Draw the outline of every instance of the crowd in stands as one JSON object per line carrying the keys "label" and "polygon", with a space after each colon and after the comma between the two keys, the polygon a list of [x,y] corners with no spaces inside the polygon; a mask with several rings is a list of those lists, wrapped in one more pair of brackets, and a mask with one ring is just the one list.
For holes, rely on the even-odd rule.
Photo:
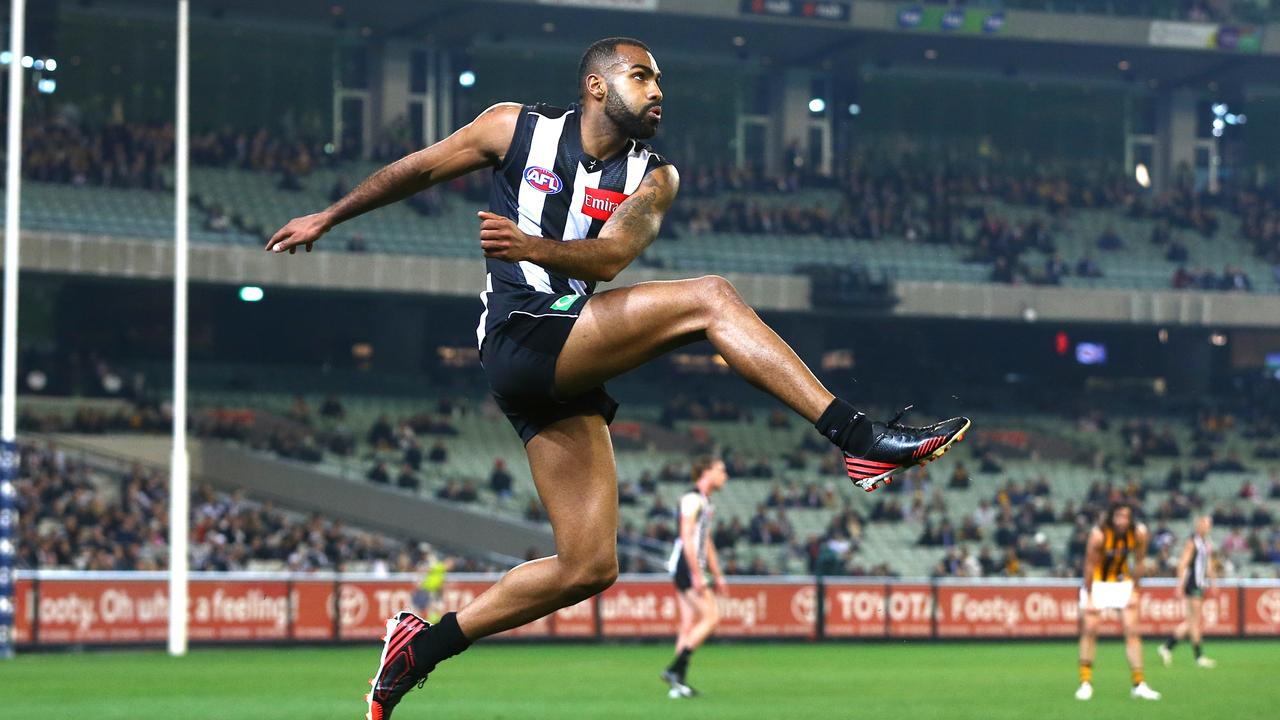
{"label": "crowd in stands", "polygon": [[[735,483],[753,483],[760,493],[754,510],[740,516],[718,514],[712,534],[730,572],[776,572],[775,558],[791,557],[791,565],[832,574],[892,573],[894,568],[867,563],[859,550],[870,525],[906,525],[918,546],[943,553],[934,571],[937,575],[1078,575],[1088,531],[1105,508],[1119,499],[1132,503],[1152,531],[1151,559],[1158,575],[1172,573],[1179,548],[1168,527],[1210,513],[1223,534],[1223,560],[1230,568],[1249,563],[1280,563],[1280,527],[1267,500],[1280,500],[1280,472],[1273,471],[1267,483],[1243,480],[1234,498],[1213,504],[1205,501],[1204,483],[1252,471],[1256,462],[1280,457],[1275,420],[1263,412],[1240,415],[1218,410],[1201,410],[1183,427],[1178,419],[1114,419],[1096,409],[1079,413],[1076,431],[1109,441],[1116,451],[1079,458],[1097,471],[1098,479],[1081,498],[1055,492],[1051,477],[1018,478],[1004,474],[1002,450],[979,439],[936,479],[930,467],[914,469],[864,503],[845,492],[839,458],[815,433],[800,433],[794,450],[767,456],[713,444],[702,423],[754,421],[756,415],[781,432],[799,429],[785,413],[711,402],[694,395],[674,395],[657,423],[697,440],[695,451],[718,451]],[[329,396],[315,410],[299,396],[284,413],[270,414],[276,424],[264,442],[246,431],[269,414],[227,409],[201,414],[194,424],[208,436],[229,438],[294,459],[315,462],[334,452],[366,460],[366,480],[453,502],[495,505],[539,523],[547,516],[534,496],[515,497],[515,480],[503,459],[495,459],[484,477],[461,476],[448,468],[454,414],[477,411],[468,399],[445,398],[406,418],[378,416],[368,428],[347,428],[347,412],[340,398]],[[165,485],[153,474],[136,469],[115,481],[119,496],[102,493],[92,471],[55,450],[24,450],[24,506],[35,509],[24,545],[28,561],[89,568],[150,568],[157,560],[151,538],[163,538],[163,513],[149,518],[144,510],[164,505]],[[389,542],[312,520],[292,519],[270,507],[201,489],[195,526],[215,540],[197,546],[201,568],[244,568],[249,561],[274,561],[305,569],[384,558]],[[690,486],[687,464],[674,462],[619,481],[619,504],[642,510],[620,528],[619,542],[635,551],[625,562],[632,571],[659,570],[677,530],[670,498]],[[1004,477],[979,499],[976,509],[957,515],[949,509],[947,493],[973,489],[975,475]],[[792,514],[817,510],[833,517],[820,535],[797,531]],[[1220,450],[1230,438],[1252,444],[1251,458]],[[791,471],[819,472],[828,482],[795,481]],[[224,547],[228,531],[235,535],[239,549]],[[1156,475],[1144,469],[1159,459],[1163,469]],[[327,446],[334,436],[348,438],[347,445]],[[280,553],[299,542],[306,546],[301,552]],[[49,521],[62,516],[75,518],[62,526]]]}
{"label": "crowd in stands", "polygon": [[[1215,240],[1224,210],[1240,216],[1243,235],[1280,281],[1280,195],[1272,188],[1239,187],[1215,196],[1184,187],[1155,196],[1117,173],[1088,169],[1072,172],[1004,166],[998,163],[950,163],[902,157],[887,161],[856,157],[827,177],[813,172],[802,163],[784,162],[785,171],[770,174],[759,168],[707,163],[688,169],[682,183],[682,201],[673,207],[663,228],[664,237],[713,233],[816,236],[856,239],[902,238],[905,242],[947,245],[963,249],[967,261],[991,266],[991,282],[1059,285],[1064,277],[1100,278],[1105,270],[1098,257],[1142,241],[1109,229],[1097,238],[1096,252],[1068,258],[1060,255],[1054,237],[1068,227],[1073,209],[1112,208],[1153,223],[1150,239],[1176,267],[1169,284],[1176,289],[1251,291],[1256,280],[1240,267],[1225,267],[1220,274],[1202,264],[1193,264],[1182,232]],[[25,129],[24,173],[29,179],[49,182],[163,190],[166,170],[172,163],[173,127],[124,122],[89,123],[71,106],[62,106]],[[348,159],[318,141],[269,132],[222,129],[194,134],[191,145],[194,165],[278,174],[280,189],[298,191],[314,168]],[[440,214],[448,192],[478,203],[488,199],[488,177],[472,174],[410,198],[409,206],[426,217]],[[392,128],[375,147],[375,159],[388,162],[414,150],[405,133]],[[235,211],[211,202],[205,206],[207,231],[226,232],[236,229]],[[1042,215],[1017,223],[991,209],[992,201],[1038,208]],[[817,201],[780,203],[767,200],[810,190],[827,190]],[[335,201],[363,178],[337,178],[328,195]],[[346,250],[366,251],[368,239],[357,235],[346,239]],[[784,157],[798,160],[800,152],[790,147]]]}
{"label": "crowd in stands", "polygon": [[[1152,195],[1125,178],[1091,171],[1072,175],[994,167],[971,167],[960,164],[925,166],[906,157],[891,163],[871,164],[862,159],[828,177],[796,170],[776,175],[728,164],[694,169],[682,188],[683,200],[669,215],[683,234],[819,235],[831,239],[877,239],[894,236],[911,243],[948,245],[963,249],[968,262],[990,265],[992,282],[1056,285],[1069,276],[1096,278],[1104,274],[1098,256],[1123,249],[1141,239],[1124,237],[1114,228],[1106,228],[1095,241],[1097,255],[1089,251],[1076,258],[1063,258],[1053,237],[1068,227],[1073,210],[1109,208],[1152,223],[1151,243],[1165,249],[1166,259],[1179,265],[1171,284],[1176,288],[1251,291],[1254,283],[1241,268],[1226,266],[1220,276],[1208,268],[1186,265],[1191,257],[1182,233],[1192,233],[1211,241],[1219,232],[1218,199],[1186,188]],[[1265,246],[1280,274],[1280,214],[1255,191],[1241,191],[1235,208],[1245,221],[1245,237]],[[1042,214],[1024,222],[1013,222],[991,209],[991,201],[1038,208]],[[805,190],[827,190],[830,194],[808,203],[770,203],[766,199]],[[1044,260],[1027,260],[1030,252],[1040,253]]]}
{"label": "crowd in stands", "polygon": [[1275,19],[1275,8],[1268,3],[1251,0],[1127,0],[1123,3],[1112,0],[1074,0],[1068,3],[1051,0],[926,0],[926,4],[966,7],[1010,8],[1056,12],[1074,12],[1181,20],[1200,23],[1257,23]]}
{"label": "crowd in stands", "polygon": [[[155,125],[117,120],[90,123],[72,104],[51,109],[46,115],[25,124],[23,170],[24,177],[34,181],[131,189],[162,190],[166,188],[166,175],[172,169],[175,138],[172,124]],[[317,141],[288,137],[262,129],[252,131],[225,129],[193,133],[191,140],[191,162],[198,166],[236,168],[250,171],[280,174],[280,186],[284,189],[298,189],[298,179],[308,174],[321,163],[334,160]]]}
{"label": "crowd in stands", "polygon": [[[19,527],[18,548],[20,567],[92,570],[161,570],[167,564],[168,484],[165,475],[136,465],[123,473],[101,469],[76,458],[54,446],[21,445],[18,490]],[[340,521],[282,511],[268,501],[260,503],[249,500],[240,492],[225,494],[203,485],[195,490],[192,500],[191,569],[196,570],[246,570],[255,562],[295,571],[338,570],[361,568],[377,571],[412,571],[422,565],[431,547],[349,528]],[[458,568],[480,569],[479,563],[459,558]]]}
{"label": "crowd in stands", "polygon": [[81,186],[90,185],[131,189],[161,190],[165,187],[164,172],[173,163],[174,135],[173,125],[153,126],[128,123],[109,123],[97,128],[88,128],[71,108],[64,109],[46,121],[26,123],[23,135],[23,177],[30,180]]}
{"label": "crowd in stands", "polygon": [[[1169,522],[1185,521],[1197,513],[1212,513],[1224,529],[1239,526],[1253,558],[1269,558],[1280,552],[1273,520],[1265,506],[1245,507],[1249,497],[1280,496],[1280,474],[1269,489],[1243,488],[1240,502],[1210,508],[1197,488],[1212,474],[1248,471],[1241,457],[1216,451],[1237,422],[1231,415],[1207,411],[1195,417],[1189,441],[1180,440],[1171,421],[1112,420],[1097,410],[1080,415],[1079,430],[1118,438],[1121,453],[1092,458],[1100,477],[1083,498],[1055,497],[1049,477],[1005,481],[969,515],[950,516],[944,492],[970,489],[974,481],[967,461],[961,460],[936,484],[928,468],[914,469],[868,503],[850,503],[838,483],[802,483],[787,479],[789,471],[819,468],[834,478],[842,477],[838,459],[818,437],[806,435],[793,451],[774,458],[744,454],[735,448],[715,447],[699,422],[751,422],[759,410],[677,393],[664,406],[658,424],[672,429],[680,421],[701,450],[719,451],[734,482],[769,482],[755,511],[744,517],[717,517],[712,537],[736,571],[759,571],[756,560],[734,556],[733,547],[773,548],[801,560],[812,571],[860,573],[893,569],[861,565],[858,550],[867,523],[911,524],[921,547],[936,547],[945,553],[934,572],[941,574],[1023,575],[1030,569],[1069,577],[1079,573],[1087,532],[1108,504],[1122,499],[1135,505],[1157,536],[1165,534]],[[648,550],[654,557],[666,551],[676,532],[674,509],[663,497],[689,486],[688,468],[680,463],[672,463],[619,482],[619,504],[643,509],[643,523],[624,523],[619,536],[624,546]],[[436,498],[460,502],[498,502],[512,495],[512,476],[499,458],[486,478],[454,478],[437,483],[431,491]],[[788,517],[794,509],[831,511],[836,517],[822,536],[802,537]],[[392,449],[405,446],[407,425],[379,417],[367,435],[369,443]],[[1261,415],[1244,428],[1263,458],[1279,452],[1270,421]],[[386,463],[375,463],[367,479],[417,490],[420,486],[407,462],[396,479]],[[977,442],[972,451],[973,471],[989,476],[1005,471],[994,449]],[[1177,549],[1163,542],[1152,546],[1152,556],[1162,575],[1172,572]],[[1177,460],[1162,479],[1144,479],[1140,471],[1153,459]],[[1070,539],[1065,547],[1054,546],[1043,531],[1046,526],[1070,527]],[[535,498],[529,498],[521,514],[531,522],[547,517]],[[766,422],[782,431],[793,428],[786,413],[767,413]],[[448,449],[438,440],[431,453],[443,463]],[[639,556],[626,561],[633,570],[652,566]],[[1147,502],[1151,491],[1159,491],[1160,501]]]}
{"label": "crowd in stands", "polygon": [[[857,551],[866,523],[909,523],[919,528],[918,545],[940,548],[945,554],[934,571],[939,574],[1024,575],[1028,569],[1066,576],[1078,574],[1088,531],[1108,504],[1122,499],[1134,504],[1153,527],[1152,557],[1161,574],[1171,574],[1178,550],[1167,542],[1168,522],[1189,520],[1194,513],[1211,513],[1224,529],[1240,526],[1251,560],[1261,562],[1280,557],[1280,531],[1273,530],[1273,519],[1265,506],[1244,509],[1237,503],[1209,508],[1196,488],[1212,473],[1245,472],[1243,461],[1234,455],[1218,456],[1213,449],[1223,438],[1225,417],[1209,413],[1197,419],[1189,446],[1180,442],[1170,426],[1139,420],[1112,422],[1097,414],[1082,417],[1080,426],[1118,435],[1126,451],[1102,464],[1103,475],[1127,479],[1096,482],[1083,499],[1054,499],[1048,477],[1006,481],[969,516],[950,518],[942,486],[934,485],[928,469],[912,471],[868,506],[847,503],[836,484],[799,483],[780,479],[789,470],[821,465],[825,446],[815,438],[778,459],[752,458],[721,447],[730,475],[738,482],[768,481],[772,485],[749,517],[718,517],[712,539],[725,553],[733,571],[760,572],[760,555],[738,562],[734,547],[775,548],[799,558],[812,570],[845,573],[892,572],[892,568],[862,566]],[[674,510],[657,490],[662,485],[688,486],[687,468],[674,463],[620,482],[619,499],[622,506],[646,508],[642,524],[625,523],[619,534],[624,546],[662,553],[676,535]],[[751,418],[749,410],[729,406],[714,414],[696,400],[681,396],[671,401],[665,419],[739,421]],[[787,515],[791,509],[824,509],[837,513],[826,533],[818,537],[799,537]],[[1125,468],[1142,468],[1149,458],[1185,458],[1191,462],[1174,465],[1161,483],[1145,483],[1136,475],[1125,475]],[[472,503],[478,499],[478,482],[454,480],[435,491],[438,498]],[[496,498],[511,494],[511,477],[499,459],[491,472],[487,489]],[[953,466],[944,484],[949,491],[971,488],[972,477],[964,461]],[[1003,469],[988,448],[977,447],[973,453],[981,473],[999,473]],[[1047,525],[1071,527],[1070,539],[1065,547],[1053,547],[1042,530]],[[531,498],[522,515],[528,520],[545,520],[545,511]],[[1266,424],[1252,430],[1264,455],[1270,450]],[[656,567],[639,555],[625,561],[633,571]],[[1242,501],[1264,494],[1249,486],[1241,490]],[[1280,498],[1279,475],[1266,494]],[[1161,492],[1160,502],[1146,502],[1150,490]]]}

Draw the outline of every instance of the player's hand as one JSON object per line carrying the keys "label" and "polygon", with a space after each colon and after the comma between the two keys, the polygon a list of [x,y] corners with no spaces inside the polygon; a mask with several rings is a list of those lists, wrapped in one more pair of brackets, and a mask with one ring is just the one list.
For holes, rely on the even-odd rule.
{"label": "player's hand", "polygon": [[1186,595],[1185,588],[1180,582],[1175,589],[1175,595],[1176,599],[1181,600],[1185,599]]}
{"label": "player's hand", "polygon": [[1140,595],[1139,589],[1135,588],[1130,595],[1128,602],[1126,605],[1126,609],[1137,609]]}
{"label": "player's hand", "polygon": [[480,232],[481,247],[485,257],[512,262],[518,262],[530,259],[530,252],[534,239],[519,229],[516,223],[507,218],[485,211],[481,211],[477,213],[481,221]]}
{"label": "player's hand", "polygon": [[724,578],[720,576],[714,577],[714,586],[716,595],[727,596],[728,594],[728,588]]}
{"label": "player's hand", "polygon": [[691,573],[691,586],[694,591],[701,594],[707,590],[707,585],[705,579],[700,572]]}
{"label": "player's hand", "polygon": [[295,253],[298,246],[305,245],[306,252],[311,252],[313,244],[317,240],[332,227],[333,223],[327,213],[321,212],[292,219],[272,236],[265,247],[267,251],[279,253],[287,250],[291,254]]}

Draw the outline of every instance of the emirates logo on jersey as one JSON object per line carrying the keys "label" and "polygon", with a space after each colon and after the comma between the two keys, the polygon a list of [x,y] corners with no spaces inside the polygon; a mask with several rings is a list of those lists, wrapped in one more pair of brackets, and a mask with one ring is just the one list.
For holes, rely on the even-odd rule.
{"label": "emirates logo on jersey", "polygon": [[581,210],[582,214],[603,221],[608,219],[622,202],[630,196],[617,192],[594,188],[585,188],[583,204]]}

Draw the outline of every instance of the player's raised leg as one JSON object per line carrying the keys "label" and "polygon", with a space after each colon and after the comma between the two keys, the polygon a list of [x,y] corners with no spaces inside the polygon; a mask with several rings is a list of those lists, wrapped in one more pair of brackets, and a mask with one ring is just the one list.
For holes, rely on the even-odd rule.
{"label": "player's raised leg", "polygon": [[728,281],[716,275],[687,280],[650,282],[597,294],[587,302],[562,351],[556,369],[557,390],[566,395],[578,394],[639,366],[674,349],[706,338],[738,374],[754,386],[769,392],[811,422],[816,422],[835,397],[823,386],[788,345],[752,311]]}
{"label": "player's raised leg", "polygon": [[906,468],[938,458],[969,429],[968,418],[956,418],[925,427],[908,427],[896,423],[873,423],[850,404],[834,396],[822,385],[793,350],[748,306],[729,282],[717,275],[688,280],[643,283],[594,295],[585,305],[559,357],[555,374],[557,391],[566,396],[585,391],[677,348],[705,338],[739,376],[787,404],[845,452],[847,471],[854,482],[868,492]]}
{"label": "player's raised leg", "polygon": [[617,487],[612,444],[603,418],[598,415],[571,417],[548,426],[526,445],[534,481],[554,531],[556,555],[520,564],[459,612],[445,614],[438,625],[429,625],[406,611],[389,621],[384,650],[369,698],[371,720],[386,720],[400,700],[415,684],[420,684],[438,663],[465,650],[474,640],[528,623],[562,607],[574,604],[608,588],[616,579]]}

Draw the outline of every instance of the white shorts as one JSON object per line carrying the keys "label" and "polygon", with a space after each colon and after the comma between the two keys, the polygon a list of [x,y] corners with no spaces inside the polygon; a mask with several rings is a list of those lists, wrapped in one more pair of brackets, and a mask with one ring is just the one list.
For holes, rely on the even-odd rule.
{"label": "white shorts", "polygon": [[[1093,608],[1101,610],[1110,609],[1124,609],[1128,604],[1134,589],[1133,582],[1129,580],[1115,582],[1094,581],[1092,585],[1092,592]],[[1089,608],[1089,593],[1083,586],[1080,590],[1080,606],[1082,610]]]}

